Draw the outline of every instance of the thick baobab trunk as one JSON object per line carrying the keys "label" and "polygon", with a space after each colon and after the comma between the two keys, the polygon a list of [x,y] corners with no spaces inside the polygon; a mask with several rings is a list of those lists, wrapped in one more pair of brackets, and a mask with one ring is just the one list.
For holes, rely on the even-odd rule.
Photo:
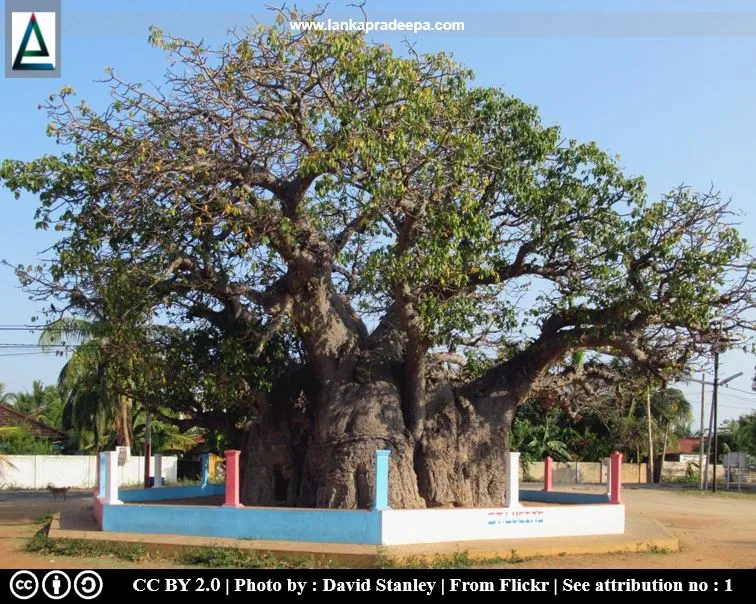
{"label": "thick baobab trunk", "polygon": [[437,391],[427,411],[426,426],[416,460],[416,467],[420,491],[429,506],[498,506],[503,504],[505,496],[509,431],[514,415],[515,404],[503,404],[501,400],[488,397],[470,400],[461,394],[452,392],[448,387]]}
{"label": "thick baobab trunk", "polygon": [[294,404],[261,405],[260,412],[248,429],[242,500],[249,505],[293,505],[311,507],[366,509],[373,503],[373,478],[375,449],[391,449],[390,466],[389,504],[396,508],[502,505],[505,493],[507,437],[515,406],[503,406],[500,400],[482,399],[472,402],[445,386],[431,392],[422,439],[416,444],[407,428],[398,379],[389,369],[379,369],[363,379],[346,381],[309,397],[315,404],[303,403],[301,395]]}
{"label": "thick baobab trunk", "polygon": [[304,442],[308,428],[307,407],[288,406],[273,404],[269,398],[262,398],[256,406],[256,416],[249,424],[244,438],[242,500],[253,505],[272,506],[276,505],[293,506],[298,505],[298,492],[300,481]]}
{"label": "thick baobab trunk", "polygon": [[373,478],[375,450],[380,449],[391,449],[389,482],[390,504],[395,507],[423,507],[424,503],[419,494],[413,464],[414,447],[411,436],[405,428],[397,385],[390,375],[371,376],[370,381],[363,383],[350,383],[337,386],[323,396],[315,421],[315,425],[304,462],[300,499],[317,507],[368,508],[373,501]]}

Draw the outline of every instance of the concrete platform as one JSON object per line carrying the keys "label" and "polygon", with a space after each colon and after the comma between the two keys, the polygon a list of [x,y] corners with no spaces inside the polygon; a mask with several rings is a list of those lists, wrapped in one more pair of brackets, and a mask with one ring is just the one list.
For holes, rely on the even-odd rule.
{"label": "concrete platform", "polygon": [[53,539],[71,539],[139,545],[156,554],[170,555],[187,548],[206,547],[222,547],[256,551],[279,556],[296,558],[309,557],[318,560],[331,560],[347,566],[365,568],[374,567],[380,558],[398,562],[426,560],[430,562],[434,557],[466,552],[470,558],[481,561],[581,554],[625,553],[663,550],[673,552],[679,551],[679,540],[655,520],[646,518],[626,518],[626,534],[577,537],[565,537],[479,541],[462,541],[453,543],[382,546],[259,540],[245,540],[174,535],[106,532],[100,530],[88,509],[54,515],[48,536]]}

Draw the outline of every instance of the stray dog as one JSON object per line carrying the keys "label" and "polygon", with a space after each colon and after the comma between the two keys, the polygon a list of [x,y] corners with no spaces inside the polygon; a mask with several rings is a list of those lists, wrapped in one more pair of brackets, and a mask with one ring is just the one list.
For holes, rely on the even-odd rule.
{"label": "stray dog", "polygon": [[59,495],[62,495],[64,502],[66,499],[67,492],[71,487],[55,487],[48,483],[47,489],[53,494],[56,501],[57,501]]}

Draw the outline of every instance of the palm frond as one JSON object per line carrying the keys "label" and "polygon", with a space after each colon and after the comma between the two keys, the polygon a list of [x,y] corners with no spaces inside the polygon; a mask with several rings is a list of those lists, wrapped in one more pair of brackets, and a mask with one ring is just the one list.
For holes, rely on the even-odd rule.
{"label": "palm frond", "polygon": [[96,373],[100,358],[100,342],[96,339],[91,339],[81,344],[72,355],[61,370],[58,377],[58,387],[62,392],[66,393],[72,389],[74,385],[89,377]]}
{"label": "palm frond", "polygon": [[44,347],[56,345],[63,343],[67,344],[78,345],[95,336],[98,330],[98,323],[71,317],[65,317],[52,322],[47,325],[41,333],[38,343]]}

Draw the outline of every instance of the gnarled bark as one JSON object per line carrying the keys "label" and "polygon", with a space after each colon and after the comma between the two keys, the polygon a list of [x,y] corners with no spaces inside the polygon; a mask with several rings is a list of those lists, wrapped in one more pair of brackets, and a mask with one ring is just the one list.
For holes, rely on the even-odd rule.
{"label": "gnarled bark", "polygon": [[437,391],[428,407],[423,438],[416,456],[415,466],[420,490],[429,506],[498,506],[503,504],[505,495],[509,428],[513,419],[515,406],[490,397],[468,399],[463,393],[445,387]]}
{"label": "gnarled bark", "polygon": [[312,507],[367,509],[374,501],[374,458],[376,449],[391,449],[389,477],[389,504],[396,508],[502,505],[505,493],[507,437],[515,406],[493,397],[472,397],[447,385],[436,388],[429,398],[422,439],[416,443],[405,422],[400,387],[402,377],[390,366],[359,368],[302,404],[303,391],[293,397],[300,404],[278,401],[277,413],[271,404],[263,405],[257,419],[249,428],[242,499],[247,505],[294,505]]}

